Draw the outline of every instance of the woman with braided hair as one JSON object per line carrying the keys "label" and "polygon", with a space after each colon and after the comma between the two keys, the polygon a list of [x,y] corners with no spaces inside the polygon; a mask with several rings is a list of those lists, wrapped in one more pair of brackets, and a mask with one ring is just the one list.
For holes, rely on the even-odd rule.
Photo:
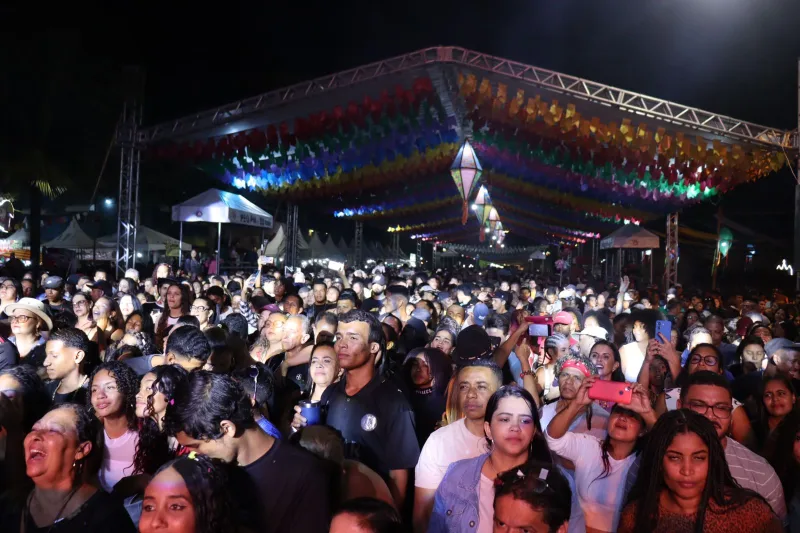
{"label": "woman with braided hair", "polygon": [[618,533],[644,532],[657,533],[693,532],[698,533],[779,533],[783,531],[780,521],[763,498],[754,492],[740,487],[731,475],[715,428],[706,417],[686,409],[679,409],[662,415],[652,429],[643,452],[639,475],[629,495],[629,501],[620,518]]}

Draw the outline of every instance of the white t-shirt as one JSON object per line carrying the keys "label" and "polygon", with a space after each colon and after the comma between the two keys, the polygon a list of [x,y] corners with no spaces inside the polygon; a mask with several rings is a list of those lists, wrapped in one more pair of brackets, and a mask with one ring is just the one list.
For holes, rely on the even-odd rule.
{"label": "white t-shirt", "polygon": [[626,381],[634,383],[638,381],[638,376],[645,359],[645,355],[640,348],[637,342],[633,342],[624,345],[620,348],[621,368]]}
{"label": "white t-shirt", "polygon": [[493,480],[481,473],[478,491],[479,515],[479,520],[477,533],[493,533],[494,530],[493,525],[494,510],[493,508],[495,489]]}
{"label": "white t-shirt", "polygon": [[[619,518],[624,503],[628,476],[637,474],[631,470],[636,458],[635,453],[622,460],[616,460],[609,455],[610,470],[607,476],[599,479],[603,471],[602,453],[601,448],[602,441],[590,435],[567,432],[562,438],[555,439],[546,434],[547,442],[552,452],[573,462],[575,466],[575,481],[577,496],[586,526],[605,532],[612,532],[617,530]],[[638,462],[635,467],[638,471]]]}
{"label": "white t-shirt", "polygon": [[111,492],[116,484],[124,477],[134,475],[133,464],[138,437],[138,433],[134,431],[129,430],[117,439],[111,439],[105,431],[103,432],[105,445],[103,458],[98,476],[99,483],[105,492]]}
{"label": "white t-shirt", "polygon": [[428,438],[421,451],[415,471],[415,486],[426,489],[434,490],[438,488],[448,468],[453,463],[465,459],[474,458],[488,451],[487,444],[484,438],[473,435],[465,426],[465,419],[463,418],[433,432]]}
{"label": "white t-shirt", "polygon": [[[575,418],[569,428],[569,432],[593,435],[598,439],[605,439],[609,413],[592,402],[591,407],[592,411],[591,430],[588,429],[585,413]],[[539,412],[542,430],[545,432],[551,420],[555,417],[557,402],[553,402],[542,407]]]}

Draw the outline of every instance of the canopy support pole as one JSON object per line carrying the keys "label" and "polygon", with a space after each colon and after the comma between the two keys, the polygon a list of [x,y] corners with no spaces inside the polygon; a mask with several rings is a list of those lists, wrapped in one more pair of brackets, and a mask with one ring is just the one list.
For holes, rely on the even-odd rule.
{"label": "canopy support pole", "polygon": [[221,265],[220,261],[221,243],[221,233],[222,223],[218,221],[218,234],[216,256],[216,265],[217,275],[221,275]]}
{"label": "canopy support pole", "polygon": [[653,260],[654,256],[653,251],[654,250],[650,249],[649,261],[650,265],[650,284],[652,285],[654,281],[654,273]]}
{"label": "canopy support pole", "polygon": [[287,207],[287,237],[285,250],[284,269],[289,269],[293,270],[296,265],[297,259],[298,237],[298,206],[295,204],[289,204]]}
{"label": "canopy support pole", "polygon": [[679,259],[679,242],[678,238],[679,232],[679,224],[678,213],[672,213],[667,215],[666,226],[665,266],[665,291],[677,285],[678,275],[677,271]]}
{"label": "canopy support pole", "polygon": [[355,224],[354,253],[353,263],[355,268],[359,269],[363,267],[362,260],[363,262],[363,221],[357,220]]}
{"label": "canopy support pole", "polygon": [[181,267],[182,263],[182,255],[183,233],[183,222],[181,219],[179,227],[179,251],[178,249],[179,255],[178,260],[179,268]]}
{"label": "canopy support pole", "polygon": [[[794,232],[794,266],[796,269],[796,291],[800,291],[800,181],[798,181],[795,190],[795,209]],[[795,138],[796,144],[795,149],[798,149],[798,158],[796,162],[796,169],[795,178],[797,178],[797,172],[800,172],[800,59],[798,59],[798,100],[797,119],[798,127],[797,134]]]}

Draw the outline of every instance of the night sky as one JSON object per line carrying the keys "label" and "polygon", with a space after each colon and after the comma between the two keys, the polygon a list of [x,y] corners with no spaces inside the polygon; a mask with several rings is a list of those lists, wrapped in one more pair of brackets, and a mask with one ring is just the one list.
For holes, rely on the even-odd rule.
{"label": "night sky", "polygon": [[[644,93],[758,123],[784,128],[797,127],[797,59],[800,55],[800,0],[524,1],[462,2],[431,0],[419,2],[260,2],[257,6],[227,2],[206,7],[196,3],[174,6],[143,7],[116,13],[93,13],[85,18],[85,27],[31,32],[15,31],[13,21],[22,13],[5,12],[6,31],[0,35],[0,97],[8,105],[0,130],[3,140],[0,157],[42,146],[66,167],[81,193],[94,185],[120,109],[119,72],[124,64],[141,64],[146,70],[146,123],[151,124],[314,77],[429,46],[456,45]],[[740,188],[724,198],[722,207],[734,220],[770,234],[791,240],[794,194],[791,174],[784,172]],[[684,219],[697,229],[715,231],[716,204],[691,208]],[[100,185],[101,194],[115,195],[118,172],[113,155]],[[201,191],[192,183],[175,194],[193,195]]]}

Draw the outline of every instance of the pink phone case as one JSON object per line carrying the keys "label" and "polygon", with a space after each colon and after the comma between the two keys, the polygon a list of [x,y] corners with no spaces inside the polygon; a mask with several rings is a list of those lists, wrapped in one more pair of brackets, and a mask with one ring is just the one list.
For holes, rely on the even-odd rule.
{"label": "pink phone case", "polygon": [[628,383],[624,383],[608,381],[598,381],[594,382],[588,393],[589,398],[596,400],[606,401],[624,404],[630,404],[632,397],[632,389]]}

